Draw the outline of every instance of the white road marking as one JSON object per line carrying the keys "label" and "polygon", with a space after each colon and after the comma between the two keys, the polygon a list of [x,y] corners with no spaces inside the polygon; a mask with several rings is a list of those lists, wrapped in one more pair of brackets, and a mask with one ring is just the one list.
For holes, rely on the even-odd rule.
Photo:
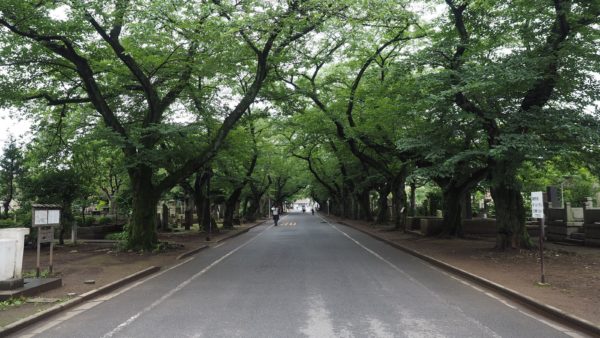
{"label": "white road marking", "polygon": [[309,307],[307,310],[307,320],[304,327],[300,330],[302,334],[310,338],[331,337],[336,337],[330,312],[325,307],[324,301],[321,295],[315,295],[310,297],[309,302]]}
{"label": "white road marking", "polygon": [[[202,270],[178,285],[178,286],[168,292],[148,306],[141,311],[132,316],[127,320],[119,325],[109,332],[104,335],[103,338],[107,338],[112,337],[124,329],[144,314],[150,311],[172,296],[176,293],[184,288],[188,285],[194,280],[203,275],[212,268],[233,254],[253,241],[265,232],[263,231],[256,236],[239,246],[215,261],[208,266]],[[266,230],[272,226],[269,226]]]}
{"label": "white road marking", "polygon": [[372,250],[368,248],[346,233],[338,228],[334,225],[328,222],[329,225],[349,239],[360,247],[406,277],[409,280],[425,290],[431,295],[437,299],[442,303],[455,310],[462,315],[465,319],[481,329],[487,336],[500,338],[502,337],[490,328],[485,325],[477,320],[469,316],[459,307],[455,305],[448,303],[445,299],[435,292],[420,282],[403,270],[398,267],[394,264]]}
{"label": "white road marking", "polygon": [[[522,309],[510,303],[510,301],[500,297],[477,286],[471,283],[449,273],[423,261],[421,262],[432,269],[442,273],[449,277],[482,293],[493,299],[494,299],[502,303],[508,307],[517,311],[520,313],[547,325],[571,337],[576,338],[586,337],[578,333],[571,330],[573,329],[549,321],[542,317],[528,312],[524,309]],[[379,255],[358,242],[347,234],[325,219],[321,217],[321,219],[340,232],[361,247],[378,258],[385,262],[396,270],[408,276],[408,274],[396,266]],[[416,282],[411,276],[410,279]],[[420,285],[426,288],[425,286],[417,282]]]}
{"label": "white road marking", "polygon": [[384,338],[392,338],[394,337],[394,333],[390,331],[390,329],[386,326],[387,325],[379,320],[379,319],[368,316],[367,317],[366,319],[369,325],[370,334],[369,336],[379,337]]}
{"label": "white road marking", "polygon": [[444,274],[449,277],[458,281],[465,285],[466,285],[502,303],[508,307],[517,311],[522,314],[545,324],[571,337],[578,338],[585,337],[580,334],[573,331],[569,328],[560,324],[554,323],[547,320],[543,317],[539,315],[529,312],[525,309],[520,308],[506,299],[502,297],[491,292],[485,290],[468,281],[461,279],[460,278],[440,269],[437,267],[427,264],[431,269],[435,270]]}
{"label": "white road marking", "polygon": [[52,320],[35,329],[31,334],[36,335],[41,333],[75,316],[119,295],[139,285],[157,277],[169,271],[189,262],[194,259],[194,256],[177,264],[145,278],[128,286],[108,294],[81,304]]}
{"label": "white road marking", "polygon": [[[35,329],[32,333],[26,336],[34,336],[43,332],[81,313],[115,297],[144,283],[158,277],[195,259],[195,257],[191,257],[177,264],[145,278],[130,285],[100,297],[77,306],[73,309],[68,311],[59,317]],[[86,309],[82,309],[82,307],[86,307],[88,303],[92,303],[93,305]],[[216,247],[220,246],[226,243],[222,243]]]}

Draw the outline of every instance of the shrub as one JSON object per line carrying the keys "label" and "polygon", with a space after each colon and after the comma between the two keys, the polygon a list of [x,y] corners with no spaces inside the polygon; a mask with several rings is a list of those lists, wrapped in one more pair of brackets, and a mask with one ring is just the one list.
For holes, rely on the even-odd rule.
{"label": "shrub", "polygon": [[18,223],[16,222],[12,219],[0,219],[0,228],[9,228],[18,227]]}
{"label": "shrub", "polygon": [[109,224],[111,222],[111,218],[106,216],[103,216],[97,219],[97,224],[102,225]]}
{"label": "shrub", "polygon": [[87,216],[83,222],[82,220],[81,226],[86,226],[84,227],[93,226],[95,222],[95,218],[90,216]]}
{"label": "shrub", "polygon": [[129,236],[128,229],[128,224],[124,224],[123,231],[115,233],[112,233],[105,236],[105,239],[118,241],[117,246],[118,250],[126,250],[128,245]]}

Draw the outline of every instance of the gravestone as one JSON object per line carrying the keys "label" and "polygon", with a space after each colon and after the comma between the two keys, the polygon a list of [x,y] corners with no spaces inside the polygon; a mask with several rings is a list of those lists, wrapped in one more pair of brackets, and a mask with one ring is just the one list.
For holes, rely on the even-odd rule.
{"label": "gravestone", "polygon": [[555,186],[548,186],[546,191],[547,201],[550,205],[548,205],[552,208],[561,208],[562,206],[561,196],[559,193],[559,188]]}

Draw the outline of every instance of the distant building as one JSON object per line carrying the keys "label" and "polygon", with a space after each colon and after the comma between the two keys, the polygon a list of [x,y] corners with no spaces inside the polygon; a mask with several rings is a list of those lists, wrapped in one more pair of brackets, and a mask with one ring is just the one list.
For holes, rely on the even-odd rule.
{"label": "distant building", "polygon": [[306,210],[310,210],[315,204],[315,202],[310,199],[306,198],[307,199],[302,199],[294,201],[293,204],[293,209],[296,210],[302,210],[303,206]]}

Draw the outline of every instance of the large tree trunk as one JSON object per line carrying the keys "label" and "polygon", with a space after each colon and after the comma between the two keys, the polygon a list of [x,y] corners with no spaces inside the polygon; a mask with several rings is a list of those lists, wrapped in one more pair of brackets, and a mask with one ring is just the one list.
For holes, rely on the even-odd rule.
{"label": "large tree trunk", "polygon": [[392,186],[392,204],[393,214],[394,220],[395,230],[405,230],[406,225],[406,221],[405,216],[407,211],[405,205],[406,207],[407,196],[405,190],[405,180],[403,176],[394,180]]}
{"label": "large tree trunk", "polygon": [[240,198],[243,188],[244,187],[235,189],[225,202],[225,208],[223,222],[223,227],[226,229],[233,229],[233,220],[237,204]]}
{"label": "large tree trunk", "polygon": [[502,250],[520,248],[532,248],[531,240],[526,230],[525,223],[525,210],[523,200],[516,177],[514,165],[500,162],[495,164],[492,169],[491,192],[495,207],[496,213],[496,220],[498,232],[496,244],[496,248]]}
{"label": "large tree trunk", "polygon": [[461,210],[462,212],[461,202],[464,197],[464,195],[461,188],[458,188],[453,185],[449,187],[447,186],[443,188],[443,226],[442,235],[447,236],[463,236]]}
{"label": "large tree trunk", "polygon": [[193,225],[193,213],[195,204],[194,201],[193,197],[190,196],[186,194],[185,201],[184,223],[184,229],[186,230],[190,230]]}
{"label": "large tree trunk", "polygon": [[196,207],[196,215],[198,220],[199,226],[199,231],[203,230],[204,215],[206,210],[205,191],[205,185],[207,177],[204,173],[197,173],[194,182],[193,191],[193,195],[194,203]]}
{"label": "large tree trunk", "polygon": [[410,190],[411,188],[410,197],[410,211],[409,215],[414,217],[415,215],[416,217],[416,184],[414,181],[410,183]]}
{"label": "large tree trunk", "polygon": [[4,218],[8,218],[8,213],[11,200],[7,198],[7,199],[3,201],[3,205],[4,211],[3,210],[4,216]]}
{"label": "large tree trunk", "polygon": [[74,219],[72,211],[72,201],[63,202],[62,206],[61,225],[59,235],[59,244],[64,246],[64,240],[65,234],[70,233]]}
{"label": "large tree trunk", "polygon": [[357,197],[358,207],[358,219],[368,221],[372,221],[373,219],[371,210],[370,199],[370,194],[369,190],[365,190],[360,193]]}
{"label": "large tree trunk", "polygon": [[256,221],[258,212],[259,211],[260,201],[253,198],[250,198],[246,212],[245,217],[248,221],[252,222]]}
{"label": "large tree trunk", "polygon": [[461,214],[463,219],[468,220],[472,219],[473,215],[472,206],[471,194],[471,190],[469,188],[464,194],[462,201],[463,201],[461,207]]}
{"label": "large tree trunk", "polygon": [[153,189],[152,180],[152,170],[149,168],[142,168],[137,170],[133,169],[130,173],[133,194],[132,209],[132,213],[128,231],[128,246],[132,249],[139,250],[152,250],[157,243],[157,237],[155,221],[157,212],[157,204],[161,195]]}
{"label": "large tree trunk", "polygon": [[208,233],[218,233],[218,229],[211,216],[210,209],[210,205],[211,201],[208,197],[208,191],[210,175],[206,170],[202,174],[198,173],[196,175],[193,192],[194,202],[196,206],[197,216],[199,224],[199,230]]}
{"label": "large tree trunk", "polygon": [[345,193],[343,194],[342,199],[340,203],[341,217],[349,219],[353,218],[353,198],[351,192],[347,189],[345,189]]}
{"label": "large tree trunk", "polygon": [[213,219],[211,211],[211,203],[212,205],[211,196],[211,188],[210,188],[212,177],[212,170],[209,166],[206,173],[205,190],[206,190],[205,195],[203,207],[203,211],[202,226],[205,233],[210,234],[214,232],[218,232],[218,229]]}
{"label": "large tree trunk", "polygon": [[378,224],[385,224],[389,219],[388,200],[388,196],[390,192],[390,188],[389,184],[384,184],[379,188],[378,211],[376,222]]}

